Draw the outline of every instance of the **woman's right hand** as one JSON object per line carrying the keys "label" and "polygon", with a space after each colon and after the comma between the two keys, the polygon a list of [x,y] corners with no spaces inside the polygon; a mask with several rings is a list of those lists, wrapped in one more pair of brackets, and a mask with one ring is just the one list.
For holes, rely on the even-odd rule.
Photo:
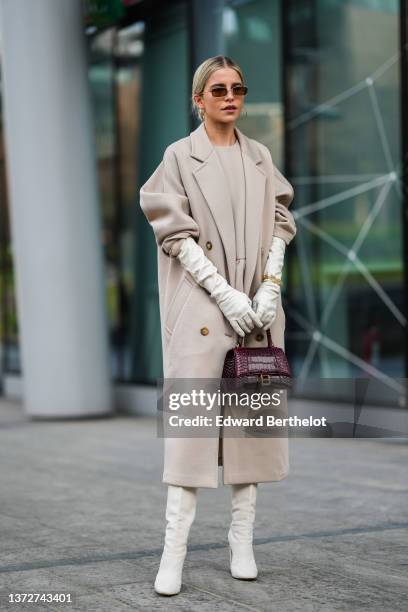
{"label": "woman's right hand", "polygon": [[226,283],[221,292],[214,296],[219,307],[233,328],[240,336],[244,337],[245,333],[249,333],[253,330],[254,326],[262,327],[263,323],[259,316],[255,312],[252,307],[252,302],[246,294],[240,291],[235,289]]}

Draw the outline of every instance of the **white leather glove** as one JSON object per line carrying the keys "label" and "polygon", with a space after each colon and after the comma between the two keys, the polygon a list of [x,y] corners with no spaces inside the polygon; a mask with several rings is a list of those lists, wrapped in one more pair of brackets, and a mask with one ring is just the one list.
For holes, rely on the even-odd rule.
{"label": "white leather glove", "polygon": [[[252,302],[254,309],[262,321],[264,330],[269,329],[276,317],[276,314],[280,290],[280,285],[269,279],[265,279],[257,290]],[[274,236],[272,242],[265,267],[264,274],[275,278],[281,281],[286,245],[284,240],[278,237]]]}
{"label": "white leather glove", "polygon": [[251,332],[255,325],[262,327],[262,321],[256,314],[252,308],[252,303],[250,298],[244,293],[237,290],[230,286],[227,282],[217,271],[217,269],[213,264],[206,256],[200,245],[189,235],[183,242],[177,257],[183,266],[193,277],[198,284],[206,290],[217,303],[222,312],[236,332],[242,337]]}

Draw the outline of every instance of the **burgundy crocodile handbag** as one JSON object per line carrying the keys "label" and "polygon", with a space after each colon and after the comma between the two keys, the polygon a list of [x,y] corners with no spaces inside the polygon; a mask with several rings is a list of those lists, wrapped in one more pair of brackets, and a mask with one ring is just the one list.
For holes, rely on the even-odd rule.
{"label": "burgundy crocodile handbag", "polygon": [[293,382],[291,370],[285,353],[283,349],[275,346],[272,341],[270,329],[266,330],[268,343],[267,347],[252,348],[242,346],[242,337],[238,342],[236,346],[228,351],[225,358],[222,377],[225,381],[227,387],[232,387],[237,388],[249,385],[261,386],[265,385],[280,388],[290,388]]}

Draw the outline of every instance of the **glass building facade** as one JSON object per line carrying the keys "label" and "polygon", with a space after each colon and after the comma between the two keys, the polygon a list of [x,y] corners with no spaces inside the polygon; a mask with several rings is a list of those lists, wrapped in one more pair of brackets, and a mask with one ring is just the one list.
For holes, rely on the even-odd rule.
{"label": "glass building facade", "polygon": [[[165,147],[198,126],[189,106],[193,70],[208,56],[227,54],[241,65],[249,90],[238,126],[243,132],[268,146],[274,161],[296,188],[292,209],[299,230],[285,257],[283,302],[286,315],[286,348],[296,379],[298,396],[328,397],[308,381],[326,378],[371,378],[383,384],[382,401],[402,405],[404,392],[397,379],[404,377],[407,369],[406,333],[406,296],[407,286],[404,203],[406,179],[404,172],[405,88],[402,76],[406,2],[371,0],[211,0],[204,3],[194,0],[182,2],[128,2],[122,18],[101,29],[88,28],[89,74],[93,100],[106,273],[106,297],[109,316],[112,381],[121,383],[154,385],[162,374],[156,243],[138,202],[139,189],[160,162]],[[1,336],[4,372],[19,371],[18,330],[13,299],[13,271],[6,229],[1,230]],[[1,220],[7,219],[7,198],[1,203]]]}
{"label": "glass building facade", "polygon": [[400,4],[395,0],[387,2],[321,0],[314,2],[288,2],[286,18],[287,152],[288,170],[296,191],[295,204],[298,232],[291,270],[291,290],[289,304],[291,325],[290,344],[299,382],[320,378],[372,378],[382,382],[384,395],[399,403],[403,391],[396,379],[404,377],[406,368],[405,343],[406,316],[404,302],[403,196],[400,59]]}

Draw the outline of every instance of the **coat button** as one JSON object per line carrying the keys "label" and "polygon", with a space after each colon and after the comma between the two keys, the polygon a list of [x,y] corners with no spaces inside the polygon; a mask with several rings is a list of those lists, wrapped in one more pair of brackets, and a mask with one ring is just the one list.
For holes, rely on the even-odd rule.
{"label": "coat button", "polygon": [[206,244],[207,249],[210,250],[212,249],[212,243],[211,241],[207,241]]}
{"label": "coat button", "polygon": [[206,336],[207,334],[208,336],[209,331],[207,327],[202,327],[200,331],[202,335]]}
{"label": "coat button", "polygon": [[264,335],[260,333],[259,332],[256,336],[256,340],[258,341],[262,341],[264,337]]}

